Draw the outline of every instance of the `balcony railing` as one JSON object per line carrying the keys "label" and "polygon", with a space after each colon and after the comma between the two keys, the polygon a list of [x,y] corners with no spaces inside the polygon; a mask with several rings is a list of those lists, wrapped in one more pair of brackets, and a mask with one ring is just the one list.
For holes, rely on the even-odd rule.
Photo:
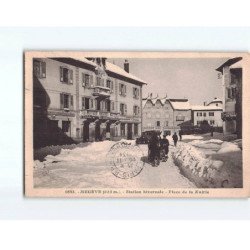
{"label": "balcony railing", "polygon": [[105,87],[101,86],[97,86],[93,88],[93,94],[94,96],[109,97],[111,92],[110,88]]}

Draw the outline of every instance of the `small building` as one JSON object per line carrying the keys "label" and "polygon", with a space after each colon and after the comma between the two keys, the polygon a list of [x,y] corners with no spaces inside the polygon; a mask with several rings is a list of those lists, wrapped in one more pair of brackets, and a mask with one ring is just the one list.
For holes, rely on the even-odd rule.
{"label": "small building", "polygon": [[[223,111],[222,107],[217,106],[214,104],[209,103],[209,104],[205,106],[203,105],[196,105],[192,106],[192,122],[194,126],[199,126],[203,123],[201,122],[207,121],[209,125],[214,127],[221,128],[223,127],[223,122],[221,118],[222,113]],[[220,104],[219,102],[218,105]]]}
{"label": "small building", "polygon": [[238,138],[242,138],[242,76],[243,72],[242,61],[242,57],[235,57],[237,58],[232,58],[227,61],[215,70],[219,71],[222,75],[223,97],[223,109],[224,111],[222,115],[223,125],[223,129],[225,134],[236,134]]}
{"label": "small building", "polygon": [[171,134],[180,130],[183,124],[184,125],[191,122],[191,108],[188,99],[171,99],[166,96],[161,99],[158,95],[153,97],[152,93],[143,99],[142,131],[154,130],[162,132],[164,134]]}
{"label": "small building", "polygon": [[96,141],[108,139],[114,140],[118,140],[122,138],[132,139],[141,134],[142,102],[142,87],[146,82],[133,75],[129,71],[129,63],[125,60],[124,69],[114,64],[110,63],[104,58],[59,58],[34,58],[33,63],[33,82],[34,98],[33,102],[34,114],[33,124],[34,132],[34,146],[36,147],[54,144],[72,143],[82,141]]}
{"label": "small building", "polygon": [[[223,104],[222,100],[216,97],[212,100],[212,101],[207,104],[207,106],[214,106],[223,108]],[[205,104],[206,106],[206,103]]]}

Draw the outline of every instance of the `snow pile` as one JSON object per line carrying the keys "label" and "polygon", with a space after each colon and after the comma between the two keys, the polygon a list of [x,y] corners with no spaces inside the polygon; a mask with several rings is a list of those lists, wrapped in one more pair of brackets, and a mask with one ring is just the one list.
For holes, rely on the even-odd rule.
{"label": "snow pile", "polygon": [[236,152],[241,151],[241,150],[237,144],[230,142],[223,142],[220,149],[217,153],[221,154],[223,153]]}
{"label": "snow pile", "polygon": [[61,161],[66,162],[73,162],[71,161],[78,162],[83,162],[91,164],[92,163],[99,163],[104,161],[107,153],[111,147],[114,143],[113,141],[105,141],[101,142],[94,142],[89,145],[86,147],[80,147],[70,150],[72,149],[62,149],[60,153],[61,154],[59,154],[55,156],[49,155],[45,157],[45,161],[44,164],[50,163],[61,162]]}
{"label": "snow pile", "polygon": [[211,158],[206,158],[206,157],[205,153],[199,150],[193,146],[189,144],[185,143],[180,143],[179,145],[173,153],[173,158],[177,166],[179,166],[181,170],[183,170],[184,174],[188,171],[191,176],[200,179],[203,182],[215,183],[215,178],[220,175],[219,174],[220,170],[223,165],[223,161],[216,161],[209,159]]}
{"label": "snow pile", "polygon": [[216,150],[219,150],[221,148],[221,144],[224,142],[221,140],[215,139],[212,139],[204,141],[202,140],[194,140],[188,143],[191,144],[193,146],[200,148]]}
{"label": "snow pile", "polygon": [[35,160],[34,163],[33,167],[36,169],[43,169],[45,167],[44,163],[39,161],[40,160]]}
{"label": "snow pile", "polygon": [[185,140],[201,140],[204,138],[202,136],[194,135],[182,135],[182,139]]}

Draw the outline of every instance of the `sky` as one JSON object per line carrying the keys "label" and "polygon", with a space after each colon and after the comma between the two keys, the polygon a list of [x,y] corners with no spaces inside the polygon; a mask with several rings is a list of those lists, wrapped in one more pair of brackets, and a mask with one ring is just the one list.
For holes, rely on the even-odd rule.
{"label": "sky", "polygon": [[[152,58],[148,59],[126,58],[129,62],[129,67],[130,73],[149,83],[145,86],[143,86],[143,97],[147,97],[148,93],[153,93],[153,96],[159,95],[159,97],[165,97],[166,95],[170,98],[188,98],[191,105],[201,105],[205,102],[210,102],[216,97],[222,99],[222,80],[218,78],[218,73],[215,69],[224,63],[229,58]],[[107,60],[121,67],[123,67],[125,59],[115,58],[111,58]]]}

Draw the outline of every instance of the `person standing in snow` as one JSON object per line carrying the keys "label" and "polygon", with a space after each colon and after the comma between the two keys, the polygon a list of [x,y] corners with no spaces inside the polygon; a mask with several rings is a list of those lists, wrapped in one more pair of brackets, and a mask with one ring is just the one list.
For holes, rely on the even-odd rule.
{"label": "person standing in snow", "polygon": [[213,137],[214,129],[214,127],[212,125],[210,130],[211,132],[211,137]]}
{"label": "person standing in snow", "polygon": [[159,139],[157,134],[155,133],[154,132],[150,139],[148,146],[149,152],[150,153],[149,156],[149,160],[154,162],[157,157],[158,159],[160,150],[159,145]]}
{"label": "person standing in snow", "polygon": [[168,155],[169,149],[169,142],[167,138],[166,139],[166,135],[163,135],[163,139],[160,140],[160,144],[162,149],[163,149],[166,156]]}
{"label": "person standing in snow", "polygon": [[174,142],[174,146],[176,147],[177,145],[178,137],[176,133],[176,131],[172,137]]}
{"label": "person standing in snow", "polygon": [[183,133],[181,129],[179,132],[179,137],[181,142],[182,141],[182,137]]}

